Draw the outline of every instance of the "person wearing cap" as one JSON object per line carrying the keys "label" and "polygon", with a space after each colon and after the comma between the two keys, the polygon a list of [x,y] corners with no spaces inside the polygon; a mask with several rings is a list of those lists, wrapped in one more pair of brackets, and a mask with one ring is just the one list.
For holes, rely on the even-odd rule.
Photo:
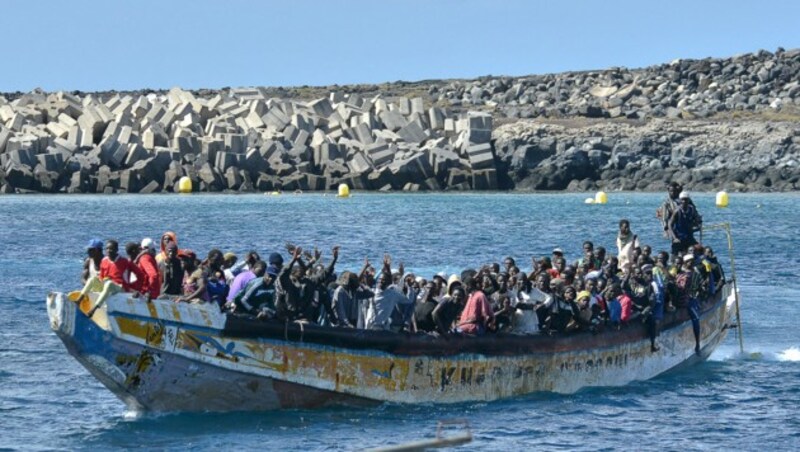
{"label": "person wearing cap", "polygon": [[85,284],[90,278],[99,276],[100,265],[104,256],[103,253],[103,242],[99,239],[94,238],[90,240],[86,247],[87,257],[84,262],[81,280],[82,284]]}
{"label": "person wearing cap", "polygon": [[564,258],[564,254],[563,250],[559,247],[557,247],[552,250],[552,255],[551,259],[554,264],[557,258]]}
{"label": "person wearing cap", "polygon": [[702,292],[703,277],[695,267],[695,259],[692,253],[688,253],[683,256],[683,264],[681,272],[676,277],[676,284],[679,301],[679,305],[686,308],[692,323],[693,331],[695,339],[695,352],[699,355],[700,351],[699,297]]}
{"label": "person wearing cap", "polygon": [[673,256],[686,251],[690,248],[698,243],[694,237],[694,232],[700,229],[702,225],[702,218],[691,201],[689,193],[683,190],[679,195],[679,204],[669,219],[668,224],[672,239],[672,250]]}
{"label": "person wearing cap", "polygon": [[180,296],[182,292],[183,276],[183,269],[181,260],[178,256],[179,251],[176,243],[170,243],[165,247],[166,257],[159,266],[162,285],[161,288],[161,294],[172,296]]}

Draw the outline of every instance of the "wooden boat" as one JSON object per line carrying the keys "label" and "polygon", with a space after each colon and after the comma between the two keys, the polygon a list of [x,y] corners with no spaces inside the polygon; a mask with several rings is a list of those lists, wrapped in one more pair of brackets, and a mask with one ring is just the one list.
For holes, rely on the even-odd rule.
{"label": "wooden boat", "polygon": [[91,318],[85,314],[93,307],[96,293],[78,305],[62,293],[50,293],[46,301],[51,326],[73,356],[131,409],[150,411],[226,411],[316,407],[336,405],[370,405],[385,402],[404,404],[441,404],[495,400],[544,391],[570,394],[583,388],[624,385],[637,380],[647,380],[671,370],[704,361],[725,338],[734,319],[738,322],[738,299],[734,284],[727,284],[701,308],[701,351],[696,353],[691,321],[682,309],[666,316],[658,342],[660,350],[652,353],[642,322],[632,322],[618,331],[610,329],[599,334],[581,333],[553,336],[542,335],[492,334],[479,337],[450,337],[335,328],[307,324],[264,321],[221,313],[215,305],[178,303],[161,298],[147,302],[124,293],[111,296]]}
{"label": "wooden boat", "polygon": [[734,315],[735,299],[731,289],[724,289],[704,309],[701,315],[701,352],[696,355],[691,323],[682,311],[669,316],[658,340],[661,350],[653,353],[641,322],[598,334],[578,333],[562,336],[501,334],[478,337],[447,337],[322,327],[316,325],[255,320],[221,313],[215,305],[177,303],[167,300],[146,301],[123,294],[113,295],[90,319],[86,314],[92,305],[94,295],[79,305],[61,293],[51,293],[46,300],[51,326],[73,356],[132,409],[160,411],[226,411],[369,404],[383,402],[408,403],[452,403],[495,400],[542,391],[571,393],[587,387],[624,385],[632,381],[649,379],[675,368],[705,360],[724,339]]}

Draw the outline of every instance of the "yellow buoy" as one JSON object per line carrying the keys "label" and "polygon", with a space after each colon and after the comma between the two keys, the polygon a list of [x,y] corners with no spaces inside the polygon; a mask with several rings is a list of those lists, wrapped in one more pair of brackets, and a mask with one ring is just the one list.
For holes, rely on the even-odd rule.
{"label": "yellow buoy", "polygon": [[178,183],[178,192],[181,193],[191,193],[192,191],[192,181],[189,177],[185,176],[181,177]]}
{"label": "yellow buoy", "polygon": [[595,198],[595,204],[606,204],[608,200],[606,192],[600,191],[596,193]]}
{"label": "yellow buoy", "polygon": [[348,198],[350,194],[350,190],[348,185],[343,183],[338,186],[338,194],[337,196],[341,198]]}
{"label": "yellow buoy", "polygon": [[728,193],[724,191],[721,191],[716,194],[716,206],[722,208],[727,207],[729,202],[729,197]]}

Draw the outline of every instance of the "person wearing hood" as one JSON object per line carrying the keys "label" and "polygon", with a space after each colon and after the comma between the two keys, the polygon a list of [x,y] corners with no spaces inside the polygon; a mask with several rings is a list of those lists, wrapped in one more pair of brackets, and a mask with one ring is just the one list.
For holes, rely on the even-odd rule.
{"label": "person wearing hood", "polygon": [[142,272],[146,276],[146,280],[145,284],[149,295],[151,299],[158,298],[161,292],[162,284],[161,273],[158,268],[158,265],[155,259],[155,252],[153,239],[148,238],[143,239],[139,248],[139,254],[133,258],[133,262]]}
{"label": "person wearing hood", "polygon": [[166,231],[162,236],[160,240],[160,252],[156,256],[156,261],[161,268],[163,263],[167,258],[167,248],[171,242],[173,244],[177,247],[178,246],[177,235],[171,231]]}

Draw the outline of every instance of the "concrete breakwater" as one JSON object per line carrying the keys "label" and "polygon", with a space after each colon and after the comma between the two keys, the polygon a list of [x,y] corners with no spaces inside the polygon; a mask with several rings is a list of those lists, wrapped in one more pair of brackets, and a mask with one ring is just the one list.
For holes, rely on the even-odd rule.
{"label": "concrete breakwater", "polygon": [[786,191],[800,188],[800,50],[777,50],[721,59],[684,60],[637,70],[619,69],[522,77],[485,77],[477,79],[298,89],[250,88],[192,91],[175,88],[165,92],[109,93],[14,93],[0,96],[0,191],[5,192],[123,193],[172,191],[182,176],[191,178],[197,191],[327,190],[341,183],[364,190],[591,190],[596,189],[661,190],[666,180],[678,180],[695,189]]}

